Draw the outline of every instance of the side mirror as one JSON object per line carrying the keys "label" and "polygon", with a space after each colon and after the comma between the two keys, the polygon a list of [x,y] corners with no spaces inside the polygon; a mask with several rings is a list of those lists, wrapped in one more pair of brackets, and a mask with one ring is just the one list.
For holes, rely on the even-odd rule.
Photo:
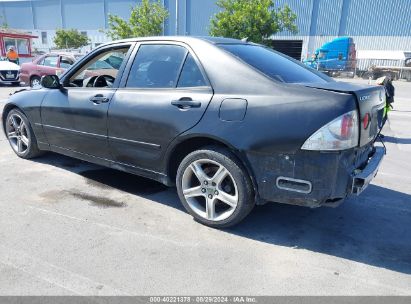
{"label": "side mirror", "polygon": [[59,77],[56,75],[46,75],[41,78],[41,83],[42,87],[50,89],[59,89],[62,87]]}

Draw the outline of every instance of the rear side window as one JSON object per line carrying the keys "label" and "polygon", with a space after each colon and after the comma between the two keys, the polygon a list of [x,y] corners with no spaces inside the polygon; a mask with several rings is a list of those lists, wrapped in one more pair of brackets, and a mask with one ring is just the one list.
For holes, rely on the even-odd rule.
{"label": "rear side window", "polygon": [[176,88],[180,72],[188,51],[184,47],[175,45],[141,45],[131,68],[126,87],[139,88]]}
{"label": "rear side window", "polygon": [[178,82],[178,87],[196,87],[207,86],[206,81],[205,81],[200,69],[196,62],[191,54],[188,54],[188,55],[185,62]]}
{"label": "rear side window", "polygon": [[47,56],[47,58],[46,56],[41,64],[42,65],[50,67],[57,67],[58,59],[58,57],[56,56]]}
{"label": "rear side window", "polygon": [[277,52],[262,46],[247,44],[221,44],[220,47],[227,51],[271,78],[278,81],[288,83],[321,83],[328,82],[327,77],[321,75],[315,71],[306,67],[297,61]]}

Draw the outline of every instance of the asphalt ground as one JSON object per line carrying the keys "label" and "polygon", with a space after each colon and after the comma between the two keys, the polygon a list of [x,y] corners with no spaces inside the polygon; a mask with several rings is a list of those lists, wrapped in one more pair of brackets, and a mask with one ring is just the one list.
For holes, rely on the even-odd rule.
{"label": "asphalt ground", "polygon": [[[223,231],[208,228],[197,223],[183,210],[175,191],[152,181],[51,153],[32,161],[22,160],[15,156],[1,132],[0,141],[0,295],[339,295],[411,295],[411,83],[396,82],[397,98],[384,133],[388,152],[379,174],[362,196],[350,198],[338,208],[310,209],[273,203],[257,207],[239,226]],[[0,100],[4,100],[14,88],[0,87]]]}

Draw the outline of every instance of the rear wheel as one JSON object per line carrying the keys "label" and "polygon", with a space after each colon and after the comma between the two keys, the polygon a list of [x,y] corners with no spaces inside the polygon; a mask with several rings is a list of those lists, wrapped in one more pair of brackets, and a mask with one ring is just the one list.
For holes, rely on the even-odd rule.
{"label": "rear wheel", "polygon": [[20,111],[16,109],[12,109],[8,114],[6,119],[6,123],[5,127],[7,138],[14,152],[20,157],[26,159],[30,159],[41,155],[42,153],[39,149],[37,143],[34,133],[28,120],[26,116]]}
{"label": "rear wheel", "polygon": [[33,87],[39,86],[41,83],[41,78],[37,76],[33,76],[32,78],[31,76],[30,82],[30,86]]}
{"label": "rear wheel", "polygon": [[255,205],[252,185],[249,177],[246,171],[234,155],[227,150],[216,147],[211,147],[196,151],[188,155],[181,163],[178,169],[176,181],[178,194],[185,208],[197,221],[208,226],[216,228],[224,228],[235,225],[247,216]]}

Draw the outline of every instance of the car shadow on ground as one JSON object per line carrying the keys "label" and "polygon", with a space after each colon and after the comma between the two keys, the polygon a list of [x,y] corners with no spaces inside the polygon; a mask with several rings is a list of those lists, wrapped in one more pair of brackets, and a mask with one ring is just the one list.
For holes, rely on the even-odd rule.
{"label": "car shadow on ground", "polygon": [[178,199],[176,192],[160,183],[146,178],[112,169],[93,164],[76,159],[49,152],[42,157],[34,159],[36,162],[49,165],[75,173],[84,177],[86,181],[90,186],[105,189],[113,188],[127,193],[149,199],[182,211],[184,210]]}
{"label": "car shadow on ground", "polygon": [[[411,275],[411,195],[373,185],[368,188],[361,196],[350,198],[338,208],[327,208],[311,209],[302,207],[269,203],[263,206],[258,206],[241,224],[223,231],[229,233],[269,244],[288,247],[298,250],[303,249],[346,259]],[[99,187],[114,188],[131,194],[140,196],[185,212],[180,203],[174,189],[170,190],[157,182],[129,174],[105,168],[56,154],[50,153],[35,161],[68,170],[82,176],[92,185]]]}
{"label": "car shadow on ground", "polygon": [[361,196],[350,198],[338,208],[307,209],[303,207],[274,204],[268,204],[255,209],[253,213],[238,226],[227,231],[235,234],[267,243],[299,249],[309,250],[399,272],[411,274],[411,195],[372,185],[368,188]]}

